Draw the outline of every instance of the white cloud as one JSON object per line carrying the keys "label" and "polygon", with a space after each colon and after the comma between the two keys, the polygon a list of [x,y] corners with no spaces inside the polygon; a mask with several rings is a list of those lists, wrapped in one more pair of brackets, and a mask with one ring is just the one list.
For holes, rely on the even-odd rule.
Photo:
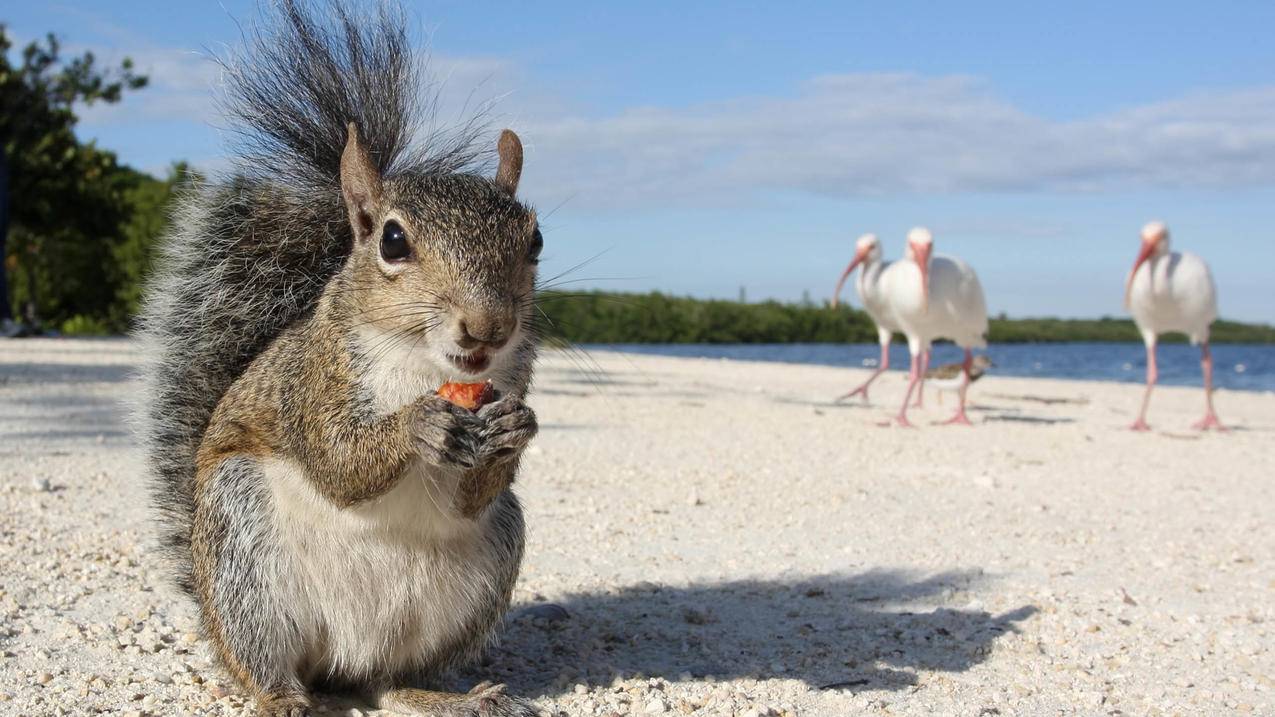
{"label": "white cloud", "polygon": [[[213,52],[162,48],[145,48],[128,52],[138,72],[149,77],[148,88],[128,96],[127,101],[116,105],[95,105],[80,112],[83,123],[100,125],[156,120],[182,119],[219,124],[217,98],[222,88],[222,69]],[[449,115],[458,116],[468,107],[470,111],[511,91],[508,80],[518,75],[508,63],[494,58],[453,58],[433,56],[428,60],[429,74],[435,81],[440,97],[440,119],[450,119]],[[109,65],[117,64],[123,56],[112,53],[106,60]]]}
{"label": "white cloud", "polygon": [[[127,56],[133,60],[136,71],[147,76],[150,82],[145,89],[128,94],[122,102],[112,105],[98,104],[84,108],[79,112],[82,124],[92,128],[157,120],[189,120],[214,124],[217,117],[214,94],[220,81],[221,69],[207,53],[166,48],[146,48],[139,51],[130,51]],[[106,57],[106,66],[114,66],[125,55],[113,53]]]}
{"label": "white cloud", "polygon": [[683,108],[635,108],[606,118],[548,117],[526,126],[527,138],[537,151],[528,159],[527,185],[546,197],[576,195],[572,206],[626,206],[656,202],[751,202],[762,191],[795,191],[837,196],[1000,191],[1084,192],[1151,188],[1252,186],[1275,182],[1275,88],[1200,94],[1075,121],[1054,121],[1032,115],[995,96],[983,82],[965,76],[925,77],[909,74],[856,74],[823,77],[807,82],[792,97],[755,97]]}
{"label": "white cloud", "polygon": [[[91,135],[116,127],[135,126],[151,122],[179,120],[192,123],[191,132],[215,131],[228,125],[218,105],[223,89],[223,70],[216,56],[230,55],[230,50],[200,51],[147,47],[128,53],[137,71],[150,79],[144,90],[129,93],[117,104],[97,104],[79,109],[81,130]],[[436,123],[445,128],[483,111],[496,123],[509,120],[502,112],[501,100],[516,95],[521,76],[517,69],[499,58],[473,57],[458,58],[430,55],[427,62],[428,75],[438,96]],[[115,67],[125,55],[116,51],[102,54],[103,66]],[[173,142],[175,156],[185,156],[180,137],[161,137],[161,141]],[[69,52],[77,53],[90,48],[70,47]],[[201,166],[217,161],[199,157]],[[519,106],[535,106],[523,101]]]}
{"label": "white cloud", "polygon": [[[433,56],[430,71],[441,83],[438,121],[445,124],[485,106],[493,125],[515,127],[528,147],[524,186],[535,200],[554,205],[569,197],[571,208],[628,208],[658,205],[745,204],[776,191],[839,197],[863,197],[918,193],[1122,191],[1152,188],[1227,188],[1275,184],[1275,87],[1197,94],[1065,122],[1037,116],[996,95],[986,81],[966,76],[923,76],[906,73],[874,73],[825,76],[808,80],[787,96],[758,96],[680,107],[633,107],[608,115],[584,114],[503,58]],[[86,108],[83,120],[89,130],[153,120],[188,120],[206,127],[223,126],[214,103],[221,70],[207,54],[152,47],[132,54],[139,69],[151,76],[151,86],[117,105]],[[185,155],[180,138],[168,138],[174,156]]]}

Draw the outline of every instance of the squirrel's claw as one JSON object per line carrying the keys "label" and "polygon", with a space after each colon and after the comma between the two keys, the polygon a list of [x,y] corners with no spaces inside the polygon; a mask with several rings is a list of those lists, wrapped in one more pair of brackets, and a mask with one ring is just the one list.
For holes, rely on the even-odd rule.
{"label": "squirrel's claw", "polygon": [[515,403],[499,412],[494,411],[483,428],[481,450],[483,455],[498,458],[506,457],[523,449],[538,434],[538,424],[534,411],[519,400],[514,399]]}

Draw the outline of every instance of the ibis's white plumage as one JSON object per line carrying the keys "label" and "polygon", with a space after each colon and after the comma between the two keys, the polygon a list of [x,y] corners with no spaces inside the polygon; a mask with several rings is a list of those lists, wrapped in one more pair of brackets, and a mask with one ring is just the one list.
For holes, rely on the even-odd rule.
{"label": "ibis's white plumage", "polygon": [[881,279],[884,272],[892,263],[882,259],[882,252],[878,238],[870,234],[861,238],[860,242],[867,240],[868,249],[856,282],[856,289],[865,311],[872,319],[878,330],[881,343],[889,344],[891,333],[898,333],[900,329],[893,317],[887,300],[882,290]]}
{"label": "ibis's white plumage", "polygon": [[917,228],[909,232],[905,258],[888,266],[880,277],[879,288],[895,324],[907,337],[912,360],[912,375],[904,405],[895,420],[907,426],[906,409],[914,388],[923,378],[926,367],[922,362],[935,339],[949,338],[965,350],[964,375],[961,393],[961,406],[952,421],[966,423],[964,387],[968,385],[968,370],[972,360],[971,349],[985,347],[988,322],[983,290],[974,270],[962,260],[948,256],[932,256],[933,238],[927,229]]}
{"label": "ibis's white plumage", "polygon": [[1192,253],[1167,251],[1167,238],[1159,254],[1154,254],[1135,271],[1129,284],[1129,311],[1144,336],[1172,332],[1184,332],[1194,345],[1208,340],[1210,324],[1217,318],[1216,286],[1208,266],[1203,259]]}
{"label": "ibis's white plumage", "polygon": [[868,389],[872,382],[889,367],[889,346],[892,334],[901,331],[892,315],[887,297],[882,293],[881,278],[890,263],[882,260],[883,255],[879,238],[874,234],[863,234],[857,241],[854,258],[844,271],[834,290],[833,303],[835,307],[843,284],[856,267],[861,267],[855,286],[865,311],[876,325],[881,352],[877,368],[867,380],[856,388],[838,398],[839,400],[862,394],[866,402],[868,398]]}
{"label": "ibis's white plumage", "polygon": [[910,350],[914,352],[928,350],[935,339],[948,339],[964,348],[985,348],[988,323],[984,293],[975,271],[960,258],[936,254],[929,261],[929,297],[922,296],[920,266],[914,261],[893,262],[880,279],[880,292],[886,297],[899,331],[907,335]]}
{"label": "ibis's white plumage", "polygon": [[1141,234],[1141,248],[1133,268],[1126,278],[1125,303],[1143,337],[1147,353],[1146,388],[1138,417],[1131,426],[1134,430],[1149,430],[1145,418],[1152,390],[1158,376],[1156,364],[1156,346],[1158,334],[1169,332],[1181,332],[1187,335],[1192,343],[1201,345],[1201,365],[1206,401],[1205,417],[1194,425],[1198,429],[1223,428],[1215,412],[1212,401],[1212,361],[1209,346],[1209,328],[1217,316],[1217,291],[1209,268],[1203,259],[1191,253],[1170,251],[1168,228],[1161,222],[1151,222],[1144,227]]}

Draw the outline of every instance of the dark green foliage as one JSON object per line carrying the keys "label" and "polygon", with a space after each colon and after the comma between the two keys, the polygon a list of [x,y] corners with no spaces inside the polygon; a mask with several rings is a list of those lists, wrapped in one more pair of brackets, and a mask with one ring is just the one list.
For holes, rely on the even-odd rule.
{"label": "dark green foliage", "polygon": [[[661,293],[629,294],[599,292],[570,293],[549,291],[539,295],[544,334],[576,343],[775,343],[876,342],[876,330],[866,313],[843,306],[837,308],[774,302],[753,303],[673,297]],[[998,343],[1060,342],[1067,341],[1106,342],[1142,341],[1131,320],[1106,318],[1096,320],[1012,319],[1001,317],[991,320],[989,341]],[[1218,320],[1213,326],[1212,339],[1215,343],[1275,343],[1275,327]],[[1165,335],[1164,342],[1186,341],[1182,335]]]}
{"label": "dark green foliage", "polygon": [[544,313],[541,318],[547,334],[577,343],[746,343],[875,341],[877,332],[866,315],[846,307],[835,309],[769,302],[750,304],[719,300],[702,300],[669,296],[661,293],[639,294],[614,294],[599,292],[570,293],[547,292],[540,294],[539,305]]}
{"label": "dark green foliage", "polygon": [[19,306],[31,299],[37,302],[38,314],[47,325],[69,333],[121,332],[127,329],[137,308],[143,282],[153,260],[153,245],[166,229],[171,201],[189,174],[183,164],[175,165],[166,179],[160,180],[116,164],[113,156],[84,146],[83,151],[97,153],[98,169],[84,174],[74,192],[64,193],[64,212],[78,212],[76,219],[36,237],[23,225],[14,226],[10,235],[11,265],[16,268],[11,277],[13,294]]}
{"label": "dark green foliage", "polygon": [[[1107,317],[1096,319],[1071,319],[1037,318],[1009,319],[998,317],[990,321],[989,340],[995,343],[1036,343],[1074,341],[1097,342],[1141,342],[1142,338],[1132,320]],[[1275,344],[1275,326],[1219,320],[1211,325],[1210,337],[1211,343],[1248,343]],[[1163,343],[1186,343],[1187,337],[1182,334],[1165,334],[1159,339]]]}
{"label": "dark green foliage", "polygon": [[2,298],[26,307],[24,314],[52,319],[56,324],[75,315],[107,316],[117,291],[111,273],[113,244],[118,240],[120,227],[132,215],[125,194],[148,178],[118,165],[113,154],[76,140],[74,105],[118,101],[124,91],[144,87],[147,78],[135,74],[128,59],[115,69],[99,69],[91,52],[68,60],[61,56],[59,43],[53,35],[24,47],[16,64],[10,61],[11,44],[4,27],[0,24],[0,161],[7,161],[11,180],[8,202],[11,223],[4,264],[13,274],[12,296]]}
{"label": "dark green foliage", "polygon": [[110,318],[112,325],[125,327],[138,310],[145,279],[154,263],[154,249],[158,238],[168,229],[169,212],[175,197],[191,181],[198,182],[201,178],[184,163],[177,163],[170,170],[168,177],[163,182],[146,176],[128,191],[125,198],[129,209],[129,217],[120,227],[120,239],[112,248],[112,279],[116,290]]}
{"label": "dark green foliage", "polygon": [[118,167],[112,154],[98,152],[89,145],[74,150],[79,155],[73,178],[59,182],[60,187],[48,187],[53,199],[48,200],[50,214],[64,213],[67,221],[40,223],[39,229],[18,221],[11,231],[9,246],[17,270],[12,279],[14,297],[18,306],[33,302],[41,318],[56,327],[69,317],[80,315],[105,317],[116,296],[112,276],[112,247],[117,238],[120,225],[130,216],[124,195],[145,178],[141,175]]}

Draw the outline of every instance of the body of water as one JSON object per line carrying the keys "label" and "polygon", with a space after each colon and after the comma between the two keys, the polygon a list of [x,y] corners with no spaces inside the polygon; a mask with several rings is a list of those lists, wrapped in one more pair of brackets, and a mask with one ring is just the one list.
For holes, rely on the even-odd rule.
{"label": "body of water", "polygon": [[[1058,344],[992,344],[986,352],[995,364],[990,375],[1114,381],[1140,384],[1145,381],[1145,347],[1139,343],[1062,343]],[[671,356],[813,364],[862,368],[876,367],[880,348],[875,344],[618,344],[589,346],[585,348]],[[1275,345],[1226,344],[1213,346],[1215,387],[1236,390],[1275,391]],[[1201,386],[1200,348],[1182,344],[1161,345],[1157,351],[1160,384]],[[934,346],[932,366],[961,361],[961,350],[950,344]],[[889,356],[891,370],[908,370],[909,360],[906,345],[896,341]]]}

